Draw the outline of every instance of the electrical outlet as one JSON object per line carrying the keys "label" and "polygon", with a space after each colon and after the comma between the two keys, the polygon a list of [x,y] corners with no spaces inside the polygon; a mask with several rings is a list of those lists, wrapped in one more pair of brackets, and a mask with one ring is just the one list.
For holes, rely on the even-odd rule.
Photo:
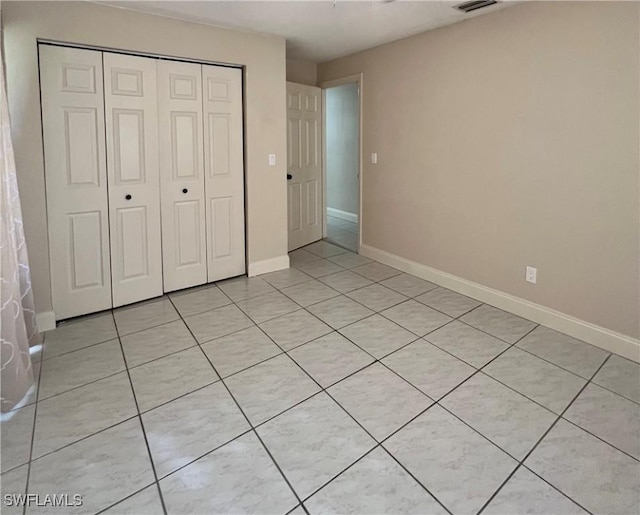
{"label": "electrical outlet", "polygon": [[527,266],[526,268],[526,272],[525,279],[526,281],[531,283],[536,284],[537,276],[537,269],[533,267]]}
{"label": "electrical outlet", "polygon": [[377,164],[378,160],[378,158],[377,153],[371,153],[371,164]]}
{"label": "electrical outlet", "polygon": [[269,166],[275,166],[276,164],[276,155],[274,154],[269,154],[268,157],[268,162]]}

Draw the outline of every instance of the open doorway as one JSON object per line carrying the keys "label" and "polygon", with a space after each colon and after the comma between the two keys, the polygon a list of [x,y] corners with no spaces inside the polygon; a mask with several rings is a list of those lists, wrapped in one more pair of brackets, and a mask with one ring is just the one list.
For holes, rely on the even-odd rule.
{"label": "open doorway", "polygon": [[326,240],[355,252],[359,251],[361,217],[360,200],[360,168],[361,164],[360,139],[360,77],[356,76],[323,84],[324,102],[324,154],[325,214],[326,218],[325,235]]}

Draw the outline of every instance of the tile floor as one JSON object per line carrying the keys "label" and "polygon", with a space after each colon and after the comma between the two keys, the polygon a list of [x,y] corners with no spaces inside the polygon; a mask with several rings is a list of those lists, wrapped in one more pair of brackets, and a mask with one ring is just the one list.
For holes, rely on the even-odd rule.
{"label": "tile floor", "polygon": [[[26,513],[186,514],[237,513],[337,513],[634,514],[640,511],[640,365],[327,243],[320,242],[291,253],[292,268],[251,279],[240,278],[172,294],[157,300],[69,322],[46,334],[42,358],[36,365],[40,382],[24,406],[2,417],[2,493],[82,494],[83,504],[75,508],[28,507]],[[23,513],[22,509],[4,506],[1,513]]]}
{"label": "tile floor", "polygon": [[330,216],[327,216],[327,236],[325,240],[343,247],[353,252],[358,252],[358,224]]}

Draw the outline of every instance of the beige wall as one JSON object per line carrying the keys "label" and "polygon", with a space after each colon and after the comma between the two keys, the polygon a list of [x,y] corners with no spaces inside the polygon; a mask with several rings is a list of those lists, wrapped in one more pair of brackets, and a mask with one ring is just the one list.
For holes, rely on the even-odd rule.
{"label": "beige wall", "polygon": [[[640,336],[639,117],[639,4],[630,2],[530,2],[320,65],[318,80],[323,81],[363,72],[363,153],[378,152],[378,166],[363,160],[363,243],[636,338]],[[538,267],[538,285],[524,282],[525,265]]]}
{"label": "beige wall", "polygon": [[308,85],[316,86],[317,81],[317,64],[310,61],[291,59],[286,59],[286,73],[287,81]]}
{"label": "beige wall", "polygon": [[358,83],[349,83],[325,89],[325,159],[327,202],[327,207],[358,215],[359,211],[359,125],[360,121]]}
{"label": "beige wall", "polygon": [[[83,2],[6,2],[2,4],[10,111],[12,119],[12,132],[37,311],[42,312],[51,310],[51,300],[39,94],[36,38],[235,64],[245,65],[245,126],[247,210],[247,248],[249,264],[285,255],[287,251],[286,172],[285,39],[217,28]],[[267,167],[269,152],[278,155],[278,167]]]}

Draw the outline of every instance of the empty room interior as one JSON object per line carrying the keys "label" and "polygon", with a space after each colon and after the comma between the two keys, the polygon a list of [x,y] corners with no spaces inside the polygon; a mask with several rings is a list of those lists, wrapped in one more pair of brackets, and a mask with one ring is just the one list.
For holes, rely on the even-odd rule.
{"label": "empty room interior", "polygon": [[261,514],[296,515],[351,514],[635,515],[640,513],[640,3],[632,1],[435,0],[207,1],[3,1],[0,5],[1,340],[0,511],[7,514]]}

